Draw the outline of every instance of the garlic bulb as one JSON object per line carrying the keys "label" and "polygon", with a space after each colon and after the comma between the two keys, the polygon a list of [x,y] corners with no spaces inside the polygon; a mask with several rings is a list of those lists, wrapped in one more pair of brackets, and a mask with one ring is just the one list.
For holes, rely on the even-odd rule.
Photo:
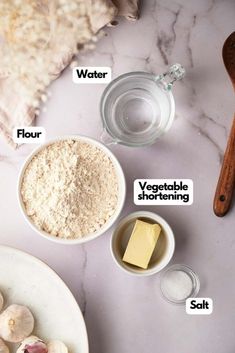
{"label": "garlic bulb", "polygon": [[68,353],[68,349],[63,342],[56,340],[52,340],[54,341],[50,341],[47,346],[48,348],[48,353]]}
{"label": "garlic bulb", "polygon": [[32,314],[27,307],[21,305],[13,304],[8,307],[0,316],[0,337],[9,342],[13,342],[15,343],[20,342],[30,335],[32,333],[34,326],[34,319]]}
{"label": "garlic bulb", "polygon": [[46,344],[40,339],[38,337],[34,336],[31,336],[22,341],[16,353],[47,353],[48,351]]}
{"label": "garlic bulb", "polygon": [[4,344],[3,340],[0,339],[0,353],[9,353],[9,350],[5,343]]}
{"label": "garlic bulb", "polygon": [[4,299],[2,294],[0,291],[0,312],[3,308],[4,302]]}

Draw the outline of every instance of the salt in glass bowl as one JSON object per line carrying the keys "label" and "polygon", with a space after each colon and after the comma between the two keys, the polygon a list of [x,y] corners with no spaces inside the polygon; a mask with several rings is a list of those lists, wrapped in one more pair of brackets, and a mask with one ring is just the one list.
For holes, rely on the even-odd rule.
{"label": "salt in glass bowl", "polygon": [[[170,266],[162,275],[160,284],[161,292],[164,298],[165,299],[169,302],[175,304],[185,304],[185,303],[187,299],[193,297],[191,298],[196,297],[200,289],[200,282],[197,274],[189,267],[185,265],[177,264]],[[190,290],[187,290],[188,293],[182,298],[177,297],[173,295],[174,291],[174,289],[169,289],[169,286],[171,279],[172,274],[178,271],[187,276],[181,279],[186,279],[187,283],[187,277],[191,282],[191,286]],[[177,285],[177,290],[182,283],[175,283],[176,287]],[[183,292],[186,289],[182,289],[182,294]],[[173,281],[172,280],[172,285],[174,285]],[[176,288],[175,291],[176,293]]]}

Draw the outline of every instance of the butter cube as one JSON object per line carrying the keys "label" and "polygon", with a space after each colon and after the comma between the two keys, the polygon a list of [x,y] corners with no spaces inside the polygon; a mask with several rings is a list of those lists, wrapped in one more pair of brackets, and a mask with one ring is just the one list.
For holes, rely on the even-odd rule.
{"label": "butter cube", "polygon": [[123,261],[147,270],[149,262],[154,250],[161,231],[161,227],[157,224],[151,224],[137,219],[125,252],[123,257]]}

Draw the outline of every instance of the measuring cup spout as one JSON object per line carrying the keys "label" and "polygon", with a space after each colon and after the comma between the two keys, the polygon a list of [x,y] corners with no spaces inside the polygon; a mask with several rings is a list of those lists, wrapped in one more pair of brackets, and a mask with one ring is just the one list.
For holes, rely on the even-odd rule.
{"label": "measuring cup spout", "polygon": [[159,75],[155,76],[155,80],[158,84],[162,85],[163,89],[170,91],[172,87],[175,81],[181,80],[185,75],[185,71],[184,67],[180,64],[173,64],[169,69],[169,70]]}
{"label": "measuring cup spout", "polygon": [[106,145],[117,144],[117,141],[112,138],[107,132],[105,128],[104,128],[100,136],[101,142],[105,144]]}

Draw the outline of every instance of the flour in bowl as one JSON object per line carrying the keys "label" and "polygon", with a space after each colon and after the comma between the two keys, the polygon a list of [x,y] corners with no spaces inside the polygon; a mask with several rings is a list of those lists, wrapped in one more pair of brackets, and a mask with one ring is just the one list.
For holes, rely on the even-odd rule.
{"label": "flour in bowl", "polygon": [[29,163],[24,173],[21,188],[21,193],[26,212],[36,227],[55,237],[73,239],[80,238],[100,230],[115,212],[118,200],[118,182],[115,168],[109,156],[99,148],[89,143],[76,140],[68,139],[52,143],[37,153]]}

